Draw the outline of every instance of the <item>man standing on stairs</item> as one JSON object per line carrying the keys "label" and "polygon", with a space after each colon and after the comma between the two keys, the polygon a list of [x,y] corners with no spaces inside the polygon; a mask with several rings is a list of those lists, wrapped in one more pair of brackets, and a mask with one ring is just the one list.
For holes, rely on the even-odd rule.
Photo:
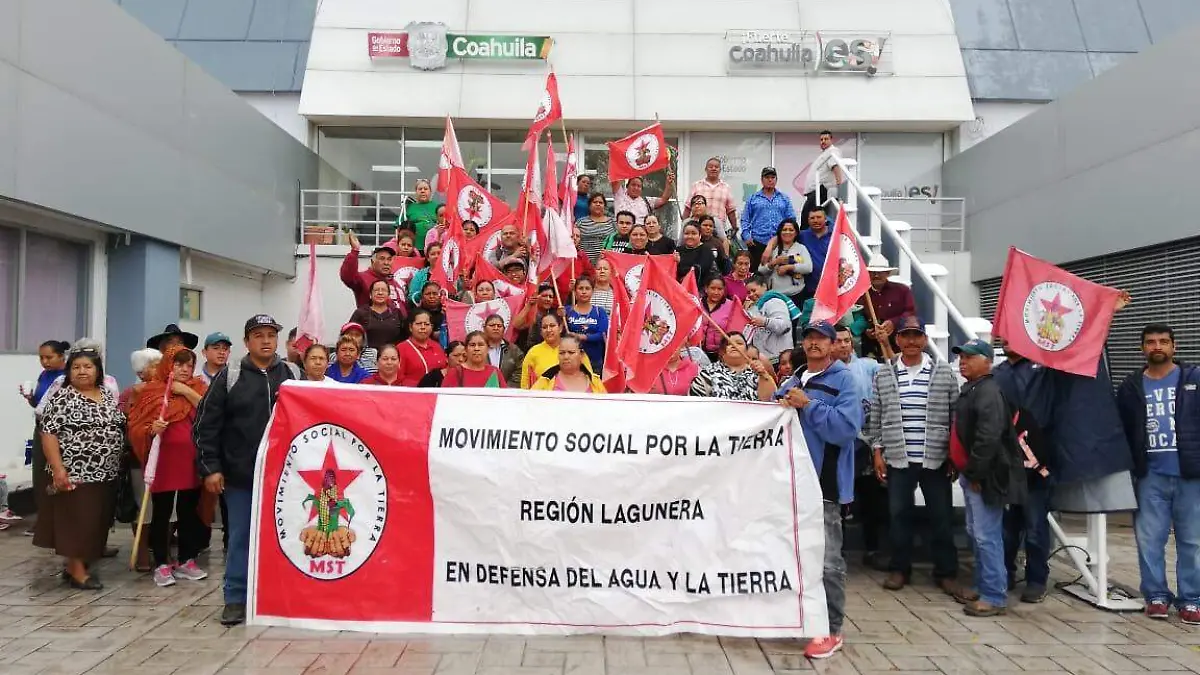
{"label": "man standing on stairs", "polygon": [[832,224],[824,208],[819,207],[811,210],[808,215],[806,223],[808,227],[800,232],[798,240],[807,250],[811,256],[813,267],[813,272],[805,276],[804,288],[798,297],[800,307],[808,299],[814,297],[828,253],[832,237]]}
{"label": "man standing on stairs", "polygon": [[815,208],[820,207],[828,210],[828,202],[838,196],[839,187],[844,180],[841,168],[838,162],[842,155],[834,143],[832,132],[825,130],[819,133],[819,144],[822,151],[810,167],[811,179],[806,187],[805,200],[802,210],[802,222],[807,226],[807,215]]}
{"label": "man standing on stairs", "polygon": [[871,281],[871,286],[867,294],[875,311],[875,319],[880,326],[868,328],[862,339],[862,351],[864,356],[880,359],[884,359],[884,351],[881,343],[891,340],[893,349],[897,347],[893,337],[902,319],[916,314],[915,302],[912,290],[906,285],[891,281],[890,276],[897,270],[883,254],[873,254],[868,262],[867,268]]}
{"label": "man standing on stairs", "polygon": [[780,224],[784,219],[797,217],[790,197],[777,189],[778,176],[775,167],[763,167],[761,174],[762,188],[747,200],[741,219],[743,240],[750,252],[752,268],[763,264],[762,257],[768,242],[775,236]]}
{"label": "man standing on stairs", "polygon": [[896,335],[901,353],[878,369],[875,375],[865,433],[872,448],[875,475],[887,488],[890,519],[889,535],[892,554],[889,575],[883,583],[885,589],[897,591],[910,582],[912,570],[914,491],[920,486],[930,518],[929,529],[930,546],[934,563],[934,582],[943,592],[952,596],[957,590],[957,555],[952,534],[952,486],[954,471],[948,459],[951,415],[958,398],[958,384],[950,365],[925,353],[928,339],[918,318],[909,316],[900,321]]}

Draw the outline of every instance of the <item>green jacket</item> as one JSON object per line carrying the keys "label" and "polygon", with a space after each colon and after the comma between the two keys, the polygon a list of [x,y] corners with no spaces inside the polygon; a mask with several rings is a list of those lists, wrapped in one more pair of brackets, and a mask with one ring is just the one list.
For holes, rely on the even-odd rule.
{"label": "green jacket", "polygon": [[414,223],[416,239],[414,245],[419,250],[423,250],[427,233],[436,225],[436,210],[440,203],[432,200],[424,203],[412,202],[406,206],[405,218]]}

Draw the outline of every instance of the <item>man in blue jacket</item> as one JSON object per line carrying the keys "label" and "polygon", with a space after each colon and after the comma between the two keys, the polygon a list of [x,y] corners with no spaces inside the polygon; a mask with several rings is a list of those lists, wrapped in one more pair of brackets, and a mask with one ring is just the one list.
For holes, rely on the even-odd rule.
{"label": "man in blue jacket", "polygon": [[[1121,420],[1132,454],[1138,510],[1135,516],[1135,536],[1137,542],[1141,592],[1146,601],[1145,612],[1150,619],[1167,619],[1172,602],[1176,605],[1181,623],[1200,626],[1200,397],[1200,371],[1196,367],[1174,362],[1175,342],[1172,328],[1165,324],[1150,324],[1143,329],[1141,347],[1147,363],[1143,369],[1128,376],[1118,390],[1117,401]],[[1178,596],[1172,594],[1166,578],[1165,546],[1173,528],[1176,540]]]}
{"label": "man in blue jacket", "polygon": [[794,375],[784,382],[774,397],[786,406],[796,409],[801,421],[804,437],[817,473],[822,493],[825,536],[823,582],[827,598],[830,634],[813,640],[806,648],[805,655],[810,658],[828,658],[843,646],[842,628],[844,616],[846,564],[842,554],[842,528],[841,505],[853,502],[854,462],[854,445],[863,423],[862,402],[852,373],[844,363],[834,357],[835,328],[826,320],[807,325],[803,333],[802,350],[793,351]]}

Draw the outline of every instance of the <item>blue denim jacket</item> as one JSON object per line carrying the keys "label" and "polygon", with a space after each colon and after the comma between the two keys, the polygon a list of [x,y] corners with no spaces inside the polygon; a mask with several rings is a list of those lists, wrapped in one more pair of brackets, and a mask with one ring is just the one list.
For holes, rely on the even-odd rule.
{"label": "blue denim jacket", "polygon": [[[817,474],[821,476],[826,444],[836,445],[839,449],[836,477],[838,502],[845,504],[854,501],[854,461],[855,441],[863,424],[863,407],[853,374],[843,362],[835,360],[827,369],[811,378],[802,388],[811,401],[806,407],[798,411],[804,436]],[[784,398],[788,391],[800,385],[801,371],[784,381],[773,397],[778,400]]]}

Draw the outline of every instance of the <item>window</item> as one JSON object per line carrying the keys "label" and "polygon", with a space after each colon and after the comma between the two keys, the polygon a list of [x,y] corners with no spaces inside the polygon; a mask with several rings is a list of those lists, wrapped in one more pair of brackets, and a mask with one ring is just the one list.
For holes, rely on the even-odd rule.
{"label": "window", "polygon": [[0,226],[0,351],[35,351],[40,343],[50,339],[72,341],[85,334],[90,270],[88,245],[48,236],[27,230]]}
{"label": "window", "polygon": [[182,321],[198,322],[202,320],[202,298],[203,294],[202,289],[186,287],[181,287],[179,293],[179,319]]}

